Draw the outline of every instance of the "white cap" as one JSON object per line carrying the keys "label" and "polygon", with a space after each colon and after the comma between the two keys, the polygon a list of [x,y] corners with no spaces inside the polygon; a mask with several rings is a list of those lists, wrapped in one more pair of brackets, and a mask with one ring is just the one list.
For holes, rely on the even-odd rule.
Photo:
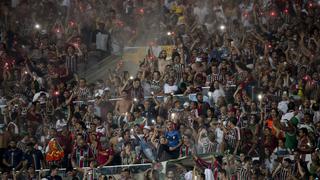
{"label": "white cap", "polygon": [[189,107],[190,106],[189,102],[185,102],[183,105],[183,107]]}
{"label": "white cap", "polygon": [[145,125],[143,129],[151,130],[151,127],[147,125],[146,126]]}

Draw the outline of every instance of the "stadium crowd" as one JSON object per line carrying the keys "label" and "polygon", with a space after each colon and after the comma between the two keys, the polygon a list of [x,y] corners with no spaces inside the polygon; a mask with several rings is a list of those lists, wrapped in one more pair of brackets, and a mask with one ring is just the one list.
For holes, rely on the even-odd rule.
{"label": "stadium crowd", "polygon": [[[115,1],[83,0],[13,0],[1,1],[0,14],[1,43],[0,47],[1,117],[0,131],[1,179],[61,179],[57,169],[66,167],[65,179],[93,179],[91,170],[114,165],[128,165],[150,163],[154,165],[164,161],[187,157],[191,157],[196,167],[190,169],[178,163],[162,177],[156,169],[145,170],[145,179],[224,179],[273,179],[277,180],[316,179],[320,177],[320,38],[320,2],[311,0],[236,0],[232,1],[220,0],[119,0]],[[121,53],[124,45],[136,45],[143,42],[149,45],[144,59],[140,61],[138,73],[131,75],[120,66],[106,71],[105,78],[90,84],[79,75],[90,59],[88,54],[92,51],[99,50],[101,58],[111,54]],[[133,172],[128,168],[122,168],[120,179],[134,179]],[[174,47],[172,52],[160,49],[158,45],[170,45]],[[205,160],[202,155],[214,155],[212,161]],[[100,175],[98,179],[113,179],[106,175]],[[49,174],[42,171],[50,168]]]}

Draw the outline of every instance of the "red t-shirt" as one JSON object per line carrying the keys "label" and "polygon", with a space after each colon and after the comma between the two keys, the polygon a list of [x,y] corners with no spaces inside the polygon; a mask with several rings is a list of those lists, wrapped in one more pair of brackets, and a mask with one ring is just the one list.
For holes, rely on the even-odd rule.
{"label": "red t-shirt", "polygon": [[[109,157],[114,155],[114,150],[112,148],[108,148],[110,149],[104,150],[99,151],[97,158],[98,164],[101,165],[102,165],[108,161]],[[107,154],[104,154],[105,153]]]}
{"label": "red t-shirt", "polygon": [[71,134],[67,135],[68,136],[64,136],[60,134],[59,134],[57,138],[58,141],[61,146],[63,147],[65,154],[69,154],[72,153],[72,148],[73,148],[72,144],[73,140],[72,142],[72,138]]}

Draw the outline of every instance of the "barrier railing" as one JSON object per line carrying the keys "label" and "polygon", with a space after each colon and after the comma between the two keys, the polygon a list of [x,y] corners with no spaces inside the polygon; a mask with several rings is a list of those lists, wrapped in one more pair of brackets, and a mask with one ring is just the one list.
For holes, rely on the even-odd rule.
{"label": "barrier railing", "polygon": [[[172,96],[173,97],[178,97],[176,98],[181,97],[179,98],[183,97],[187,98],[193,95],[196,95],[196,93],[192,93],[187,95],[181,94],[173,94],[163,95],[155,96],[155,98],[159,99],[157,100],[162,100],[166,97]],[[93,99],[90,99],[86,101],[73,101],[73,103],[77,103],[81,104],[86,103],[93,103],[97,100]],[[210,87],[202,87],[202,91],[203,95],[206,95],[207,97]],[[114,97],[107,100],[110,101],[118,101],[124,99],[120,97]],[[144,96],[144,99],[149,99],[153,98],[153,96]]]}
{"label": "barrier railing", "polygon": [[[126,168],[134,179],[141,179],[137,177],[139,177],[143,176],[146,170],[150,169],[154,166],[150,163],[147,163],[143,164],[137,164],[123,165],[107,166],[96,168],[85,167],[81,168],[82,173],[77,173],[77,177],[81,178],[79,179],[84,179],[84,174],[86,174],[86,179],[90,180],[91,179],[98,179],[100,175],[103,175],[107,177],[113,176],[111,177],[119,177],[123,169]],[[39,178],[45,177],[49,175],[50,171],[49,169],[43,169],[39,170],[35,170]],[[59,168],[58,171],[58,175],[64,178],[68,176],[66,168]],[[23,172],[21,171],[17,171],[13,170],[12,173],[15,173],[16,177],[23,176]],[[2,175],[1,171],[0,173],[0,177]],[[73,169],[76,170],[78,169]]]}

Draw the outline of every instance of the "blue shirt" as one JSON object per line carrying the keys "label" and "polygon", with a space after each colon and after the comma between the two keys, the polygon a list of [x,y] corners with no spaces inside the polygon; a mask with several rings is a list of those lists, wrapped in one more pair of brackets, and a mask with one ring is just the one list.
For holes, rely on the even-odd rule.
{"label": "blue shirt", "polygon": [[170,147],[174,147],[178,145],[181,138],[180,132],[176,130],[172,131],[169,131],[165,132],[165,136],[168,141],[168,146]]}

